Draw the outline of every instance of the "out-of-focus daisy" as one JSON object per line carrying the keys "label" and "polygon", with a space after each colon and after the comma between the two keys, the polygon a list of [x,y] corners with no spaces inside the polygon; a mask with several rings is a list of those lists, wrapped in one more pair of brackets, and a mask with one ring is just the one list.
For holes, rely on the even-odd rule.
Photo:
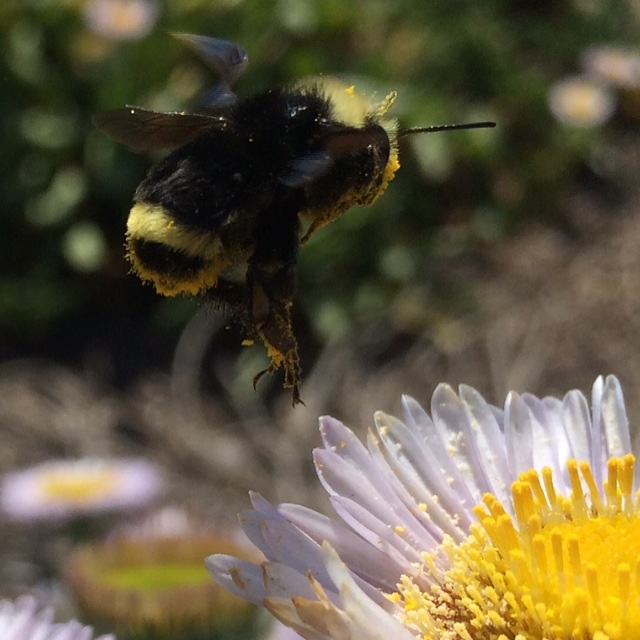
{"label": "out-of-focus daisy", "polygon": [[157,5],[150,0],[88,0],[84,8],[84,15],[86,23],[90,30],[108,39],[121,40],[131,40],[145,37],[152,29],[156,22],[159,13]]}
{"label": "out-of-focus daisy", "polygon": [[640,638],[640,516],[636,494],[638,479],[622,393],[615,377],[595,381],[590,405],[582,393],[572,390],[562,400],[510,393],[503,409],[488,405],[476,391],[463,385],[457,394],[448,385],[440,385],[432,396],[430,417],[412,398],[403,398],[404,421],[378,412],[365,446],[338,420],[321,418],[322,448],[315,450],[316,470],[340,519],[332,519],[298,505],[273,506],[255,493],[252,497],[254,509],[241,515],[242,527],[267,558],[259,565],[216,554],[206,560],[213,577],[235,593],[264,606],[279,619],[306,638],[405,640],[447,639],[520,640],[535,638],[572,639]]}
{"label": "out-of-focus daisy", "polygon": [[548,95],[548,103],[551,111],[557,120],[567,125],[578,127],[594,127],[602,124],[610,118],[615,110],[616,100],[613,92],[601,84],[586,77],[574,76],[562,80],[554,84],[550,89]]}
{"label": "out-of-focus daisy", "polygon": [[640,50],[610,45],[592,46],[582,55],[582,64],[586,72],[603,82],[622,88],[631,89],[640,87]]}
{"label": "out-of-focus daisy", "polygon": [[64,623],[53,623],[53,610],[48,608],[40,609],[33,597],[25,596],[15,601],[0,600],[0,639],[5,640],[90,640],[94,638],[98,640],[113,640],[115,636],[109,635],[94,636],[92,628],[85,626],[74,620]]}
{"label": "out-of-focus daisy", "polygon": [[225,536],[214,532],[178,509],[164,509],[146,518],[139,526],[123,526],[104,542],[88,544],[77,548],[68,559],[66,573],[68,587],[88,620],[105,623],[121,637],[174,638],[191,638],[200,640],[221,637],[228,632],[254,628],[256,609],[254,605],[228,592],[211,580],[202,560],[213,547],[224,553],[232,553],[247,558],[257,558],[255,549],[237,544],[234,536]]}
{"label": "out-of-focus daisy", "polygon": [[133,509],[147,505],[157,494],[162,484],[159,470],[151,462],[141,459],[124,459],[116,460],[85,458],[87,459],[51,461],[28,469],[5,474],[0,487],[0,507],[10,516],[18,520],[52,519],[57,520],[101,514],[108,511]]}

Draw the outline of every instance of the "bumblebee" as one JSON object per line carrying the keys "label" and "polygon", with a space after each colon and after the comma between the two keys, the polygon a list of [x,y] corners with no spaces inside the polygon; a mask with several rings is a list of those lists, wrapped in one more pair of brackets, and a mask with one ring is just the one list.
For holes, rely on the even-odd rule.
{"label": "bumblebee", "polygon": [[391,92],[380,104],[373,104],[352,87],[330,77],[309,77],[238,100],[231,88],[247,65],[248,55],[240,45],[221,39],[192,35],[176,34],[219,73],[220,81],[210,93],[205,107],[198,113],[153,111],[131,106],[105,112],[94,117],[95,126],[135,152],[171,148],[175,149],[150,170],[135,192],[126,230],[126,254],[134,273],[164,296],[203,295],[219,309],[241,321],[249,341],[260,339],[266,347],[271,366],[254,376],[254,388],[262,375],[284,369],[284,388],[292,388],[292,405],[299,404],[300,362],[291,319],[292,302],[296,288],[296,268],[298,249],[311,235],[355,205],[370,206],[384,191],[399,167],[398,138],[407,134],[453,129],[496,126],[487,122],[399,130],[396,120],[386,116],[397,94]]}

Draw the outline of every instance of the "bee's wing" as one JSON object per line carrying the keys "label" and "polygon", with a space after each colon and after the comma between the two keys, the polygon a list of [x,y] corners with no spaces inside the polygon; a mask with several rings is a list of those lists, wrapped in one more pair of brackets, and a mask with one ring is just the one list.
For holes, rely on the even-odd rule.
{"label": "bee's wing", "polygon": [[220,77],[220,82],[205,95],[205,107],[210,108],[225,108],[235,104],[237,99],[231,88],[244,71],[248,63],[248,55],[245,49],[239,44],[218,38],[182,33],[172,34],[192,49],[203,61],[216,70]]}
{"label": "bee's wing", "polygon": [[180,146],[198,137],[208,131],[223,129],[229,121],[224,116],[173,112],[159,112],[128,106],[123,108],[107,111],[94,116],[93,121],[95,126],[118,142],[125,144],[133,151],[138,152],[155,149],[162,149]]}
{"label": "bee's wing", "polygon": [[173,33],[172,35],[186,44],[208,64],[219,73],[222,81],[231,86],[244,71],[248,63],[248,55],[246,51],[241,45],[223,39],[184,33]]}

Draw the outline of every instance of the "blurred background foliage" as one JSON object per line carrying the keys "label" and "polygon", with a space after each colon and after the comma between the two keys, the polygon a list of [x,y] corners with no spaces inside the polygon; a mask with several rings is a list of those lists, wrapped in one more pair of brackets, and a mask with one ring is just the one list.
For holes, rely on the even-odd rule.
{"label": "blurred background foliage", "polygon": [[[216,79],[187,49],[166,34],[176,31],[213,35],[242,43],[248,51],[251,64],[236,88],[240,96],[307,74],[335,74],[353,81],[358,88],[381,98],[394,88],[399,94],[392,113],[406,126],[495,119],[497,129],[416,136],[402,142],[402,169],[383,197],[369,209],[355,209],[316,235],[301,252],[295,322],[305,371],[324,345],[345,338],[384,357],[385,350],[429,332],[477,305],[474,297],[446,268],[450,262],[462,263],[527,220],[537,218],[575,233],[559,205],[563,194],[579,185],[604,197],[615,198],[621,186],[607,161],[607,153],[640,118],[640,89],[632,83],[611,83],[607,113],[584,121],[550,108],[550,91],[563,78],[584,73],[584,57],[592,47],[606,45],[627,52],[638,44],[640,5],[636,0],[501,0],[430,2],[415,0],[312,0],[66,0],[4,0],[1,5],[0,110],[2,149],[0,156],[0,358],[40,354],[67,363],[91,366],[112,383],[125,386],[144,369],[168,366],[181,328],[202,305],[198,300],[162,299],[131,275],[123,255],[123,232],[134,189],[157,156],[132,154],[92,128],[91,115],[130,103],[160,110],[198,109],[199,98]],[[233,330],[217,335],[216,353],[238,354],[242,335]],[[266,358],[255,348],[242,353],[241,364],[254,374]]]}

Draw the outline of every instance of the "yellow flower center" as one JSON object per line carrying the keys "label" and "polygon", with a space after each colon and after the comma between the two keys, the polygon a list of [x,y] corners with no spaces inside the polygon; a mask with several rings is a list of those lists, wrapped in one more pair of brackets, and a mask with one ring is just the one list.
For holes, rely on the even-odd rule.
{"label": "yellow flower center", "polygon": [[505,640],[557,639],[604,640],[640,638],[640,507],[633,493],[634,456],[609,459],[606,479],[599,488],[588,464],[570,460],[567,465],[572,490],[570,497],[557,494],[550,468],[523,473],[512,485],[513,518],[492,494],[486,494],[474,511],[480,522],[472,526],[469,537],[460,545],[445,539],[441,550],[446,554],[447,567],[441,570],[434,554],[424,554],[424,574],[418,578],[402,577],[397,592],[388,597],[400,606],[402,621],[424,639]]}
{"label": "yellow flower center", "polygon": [[103,467],[77,469],[76,471],[67,469],[63,470],[57,469],[48,471],[41,479],[40,484],[41,493],[46,500],[64,501],[79,504],[93,501],[112,492],[118,481],[119,474],[114,469]]}
{"label": "yellow flower center", "polygon": [[575,119],[588,122],[602,111],[602,98],[600,93],[596,88],[589,85],[578,85],[568,89],[565,98],[565,107],[568,115]]}

